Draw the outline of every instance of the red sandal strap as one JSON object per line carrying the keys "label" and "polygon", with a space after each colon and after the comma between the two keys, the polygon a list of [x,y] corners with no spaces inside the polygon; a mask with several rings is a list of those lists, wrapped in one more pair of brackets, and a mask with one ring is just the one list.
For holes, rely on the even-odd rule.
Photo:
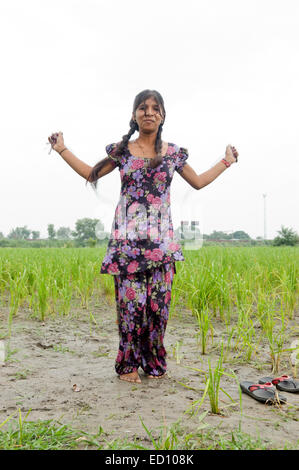
{"label": "red sandal strap", "polygon": [[272,380],[272,383],[275,385],[280,382],[281,382],[291,379],[291,377],[287,375],[283,375],[283,376],[276,378]]}
{"label": "red sandal strap", "polygon": [[249,387],[249,391],[254,391],[260,389],[267,389],[271,388],[270,389],[274,387],[273,383],[269,382],[268,382],[264,384],[254,384]]}

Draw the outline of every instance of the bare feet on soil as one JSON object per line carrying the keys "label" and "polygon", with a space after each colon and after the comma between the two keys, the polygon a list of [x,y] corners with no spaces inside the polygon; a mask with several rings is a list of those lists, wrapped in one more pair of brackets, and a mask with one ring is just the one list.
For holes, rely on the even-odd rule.
{"label": "bare feet on soil", "polygon": [[[137,371],[133,371],[135,372],[124,374],[120,374],[119,376],[120,380],[136,383],[141,383],[141,380],[139,375]],[[166,376],[166,373],[163,374],[158,376],[147,374],[146,373],[146,377],[147,377],[150,379],[160,379]]]}
{"label": "bare feet on soil", "polygon": [[134,371],[134,372],[126,374],[123,374],[119,375],[120,380],[137,383],[141,383],[141,380],[137,371]]}
{"label": "bare feet on soil", "polygon": [[148,374],[147,377],[151,379],[160,379],[166,376],[166,373],[164,373],[164,374],[156,376]]}

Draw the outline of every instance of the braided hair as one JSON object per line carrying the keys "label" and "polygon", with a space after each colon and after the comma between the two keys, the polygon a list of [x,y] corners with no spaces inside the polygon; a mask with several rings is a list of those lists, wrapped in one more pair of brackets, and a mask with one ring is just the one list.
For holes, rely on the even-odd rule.
{"label": "braided hair", "polygon": [[[155,151],[157,155],[154,158],[150,159],[150,167],[155,168],[162,163],[163,159],[162,152],[162,140],[161,136],[166,115],[163,98],[158,91],[146,89],[138,94],[135,98],[133,106],[133,115],[140,104],[145,102],[148,98],[153,97],[156,101],[162,110],[162,114],[160,113],[162,120],[159,126],[155,142]],[[127,150],[129,141],[132,135],[137,131],[139,131],[139,127],[136,121],[132,117],[129,124],[130,127],[129,132],[123,136],[121,141],[117,145],[114,154],[115,158],[119,157]],[[96,188],[99,171],[109,162],[111,162],[111,158],[107,157],[97,163],[92,169],[86,183],[89,182]]]}

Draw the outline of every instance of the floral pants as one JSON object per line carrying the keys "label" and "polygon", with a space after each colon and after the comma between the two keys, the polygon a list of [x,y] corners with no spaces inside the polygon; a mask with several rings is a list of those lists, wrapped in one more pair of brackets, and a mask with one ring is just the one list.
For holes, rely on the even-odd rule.
{"label": "floral pants", "polygon": [[117,374],[126,374],[137,370],[139,366],[148,374],[157,376],[166,373],[166,352],[163,342],[168,318],[171,299],[171,291],[173,279],[176,272],[175,263],[171,262],[160,266],[151,270],[128,275],[114,275],[116,307],[118,319],[118,325],[120,341],[115,366]]}

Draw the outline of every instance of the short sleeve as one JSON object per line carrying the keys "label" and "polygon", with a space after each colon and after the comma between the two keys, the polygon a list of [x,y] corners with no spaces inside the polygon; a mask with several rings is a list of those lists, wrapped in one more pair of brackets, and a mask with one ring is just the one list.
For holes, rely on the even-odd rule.
{"label": "short sleeve", "polygon": [[186,148],[180,147],[178,152],[176,158],[175,170],[179,173],[181,174],[183,168],[187,162],[185,161],[188,159],[189,155],[188,151]]}
{"label": "short sleeve", "polygon": [[120,167],[120,162],[119,157],[116,157],[115,154],[116,149],[117,145],[116,143],[110,143],[112,144],[108,144],[105,148],[107,155],[110,158],[115,162],[118,167]]}

